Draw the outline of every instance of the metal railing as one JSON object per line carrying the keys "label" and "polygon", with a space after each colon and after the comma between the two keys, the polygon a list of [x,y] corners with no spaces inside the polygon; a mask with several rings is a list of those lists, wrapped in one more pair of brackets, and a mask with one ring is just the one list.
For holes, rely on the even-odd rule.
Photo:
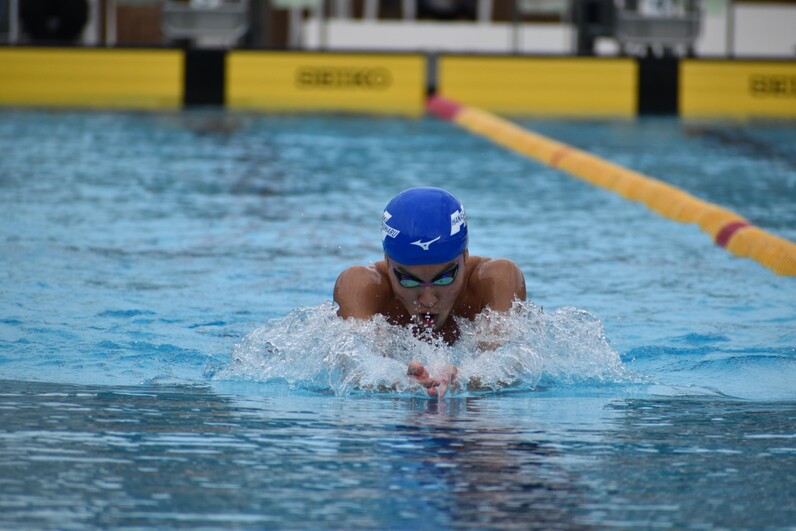
{"label": "metal railing", "polygon": [[[203,34],[208,33],[221,40],[223,35],[233,45],[248,29],[251,33],[259,22],[248,18],[242,4],[247,2],[269,10],[277,9],[278,0],[239,0],[236,7],[223,7],[209,17],[187,1],[168,1],[161,3],[165,15],[161,28],[167,39],[201,39]],[[617,5],[614,36],[621,45],[632,46],[650,42],[654,45],[693,44],[699,34],[702,18],[697,8],[689,8],[683,13],[656,18],[628,7],[627,0],[620,0]],[[114,46],[117,41],[117,0],[88,0],[92,17],[80,44]],[[30,43],[30,39],[21,23],[20,7],[24,0],[0,0],[0,14],[4,20],[0,24],[0,43],[13,45]],[[352,0],[319,0],[324,6],[309,10],[314,18],[323,12],[324,19],[352,17]],[[734,0],[728,0],[726,7],[724,55],[732,57],[735,52],[736,39],[735,24],[736,10]],[[381,0],[363,0],[361,20],[367,22],[380,20]],[[492,24],[493,0],[477,0],[477,24]],[[297,34],[305,23],[306,9],[287,9],[290,26]],[[417,0],[401,0],[401,19],[408,21],[414,20],[417,15]],[[546,0],[514,0],[514,12],[521,12],[523,4],[535,4]],[[301,48],[301,40],[293,39],[287,46]],[[522,27],[520,18],[516,17],[509,23],[516,27]],[[574,21],[568,19],[563,23],[572,26]],[[569,0],[573,5],[582,0]],[[221,25],[220,18],[226,21]]]}
{"label": "metal railing", "polygon": [[228,47],[235,46],[249,29],[248,10],[248,0],[220,0],[211,2],[166,1],[162,3],[161,26],[165,38],[169,41],[188,40],[197,46],[211,46]]}

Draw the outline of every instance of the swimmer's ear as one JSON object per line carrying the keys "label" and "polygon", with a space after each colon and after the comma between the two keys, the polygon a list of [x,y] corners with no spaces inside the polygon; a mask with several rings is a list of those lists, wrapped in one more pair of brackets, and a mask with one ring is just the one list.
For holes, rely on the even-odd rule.
{"label": "swimmer's ear", "polygon": [[465,263],[466,265],[467,260],[469,257],[469,249],[466,248],[463,253],[463,263]]}

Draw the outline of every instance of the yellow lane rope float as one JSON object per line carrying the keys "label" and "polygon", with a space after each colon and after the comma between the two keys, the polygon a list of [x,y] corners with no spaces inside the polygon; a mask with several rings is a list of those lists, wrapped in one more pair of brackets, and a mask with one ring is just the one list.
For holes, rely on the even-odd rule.
{"label": "yellow lane rope float", "polygon": [[527,130],[484,110],[464,105],[440,96],[431,96],[427,102],[427,110],[438,117],[451,121],[469,131],[490,139],[494,142],[595,185],[612,191],[625,198],[642,203],[660,215],[679,222],[696,224],[711,236],[714,242],[737,256],[751,258],[781,275],[796,276],[796,244],[762,230],[734,212],[696,197],[674,186],[610,162],[587,152]]}

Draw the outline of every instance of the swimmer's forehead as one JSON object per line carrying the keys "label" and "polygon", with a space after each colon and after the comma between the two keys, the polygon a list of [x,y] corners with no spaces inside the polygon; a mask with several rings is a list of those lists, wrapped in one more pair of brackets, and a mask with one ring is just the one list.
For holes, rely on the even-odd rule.
{"label": "swimmer's forehead", "polygon": [[421,269],[427,269],[433,271],[437,271],[440,273],[444,273],[459,263],[459,257],[447,262],[432,264],[427,264],[409,265],[401,264],[388,257],[389,261],[395,269],[401,272],[406,272],[411,275],[413,271],[417,271]]}

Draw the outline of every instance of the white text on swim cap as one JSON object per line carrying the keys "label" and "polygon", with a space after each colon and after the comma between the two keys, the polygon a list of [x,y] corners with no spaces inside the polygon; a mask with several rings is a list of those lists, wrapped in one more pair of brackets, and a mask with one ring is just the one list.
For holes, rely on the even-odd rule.
{"label": "white text on swim cap", "polygon": [[451,214],[451,229],[450,234],[451,236],[460,232],[461,227],[467,225],[467,220],[465,212],[462,206],[461,209],[456,211]]}
{"label": "white text on swim cap", "polygon": [[382,225],[381,229],[382,233],[382,241],[388,236],[392,238],[396,238],[400,233],[400,231],[394,228],[387,225],[387,221],[393,216],[389,212],[385,210],[383,213]]}

